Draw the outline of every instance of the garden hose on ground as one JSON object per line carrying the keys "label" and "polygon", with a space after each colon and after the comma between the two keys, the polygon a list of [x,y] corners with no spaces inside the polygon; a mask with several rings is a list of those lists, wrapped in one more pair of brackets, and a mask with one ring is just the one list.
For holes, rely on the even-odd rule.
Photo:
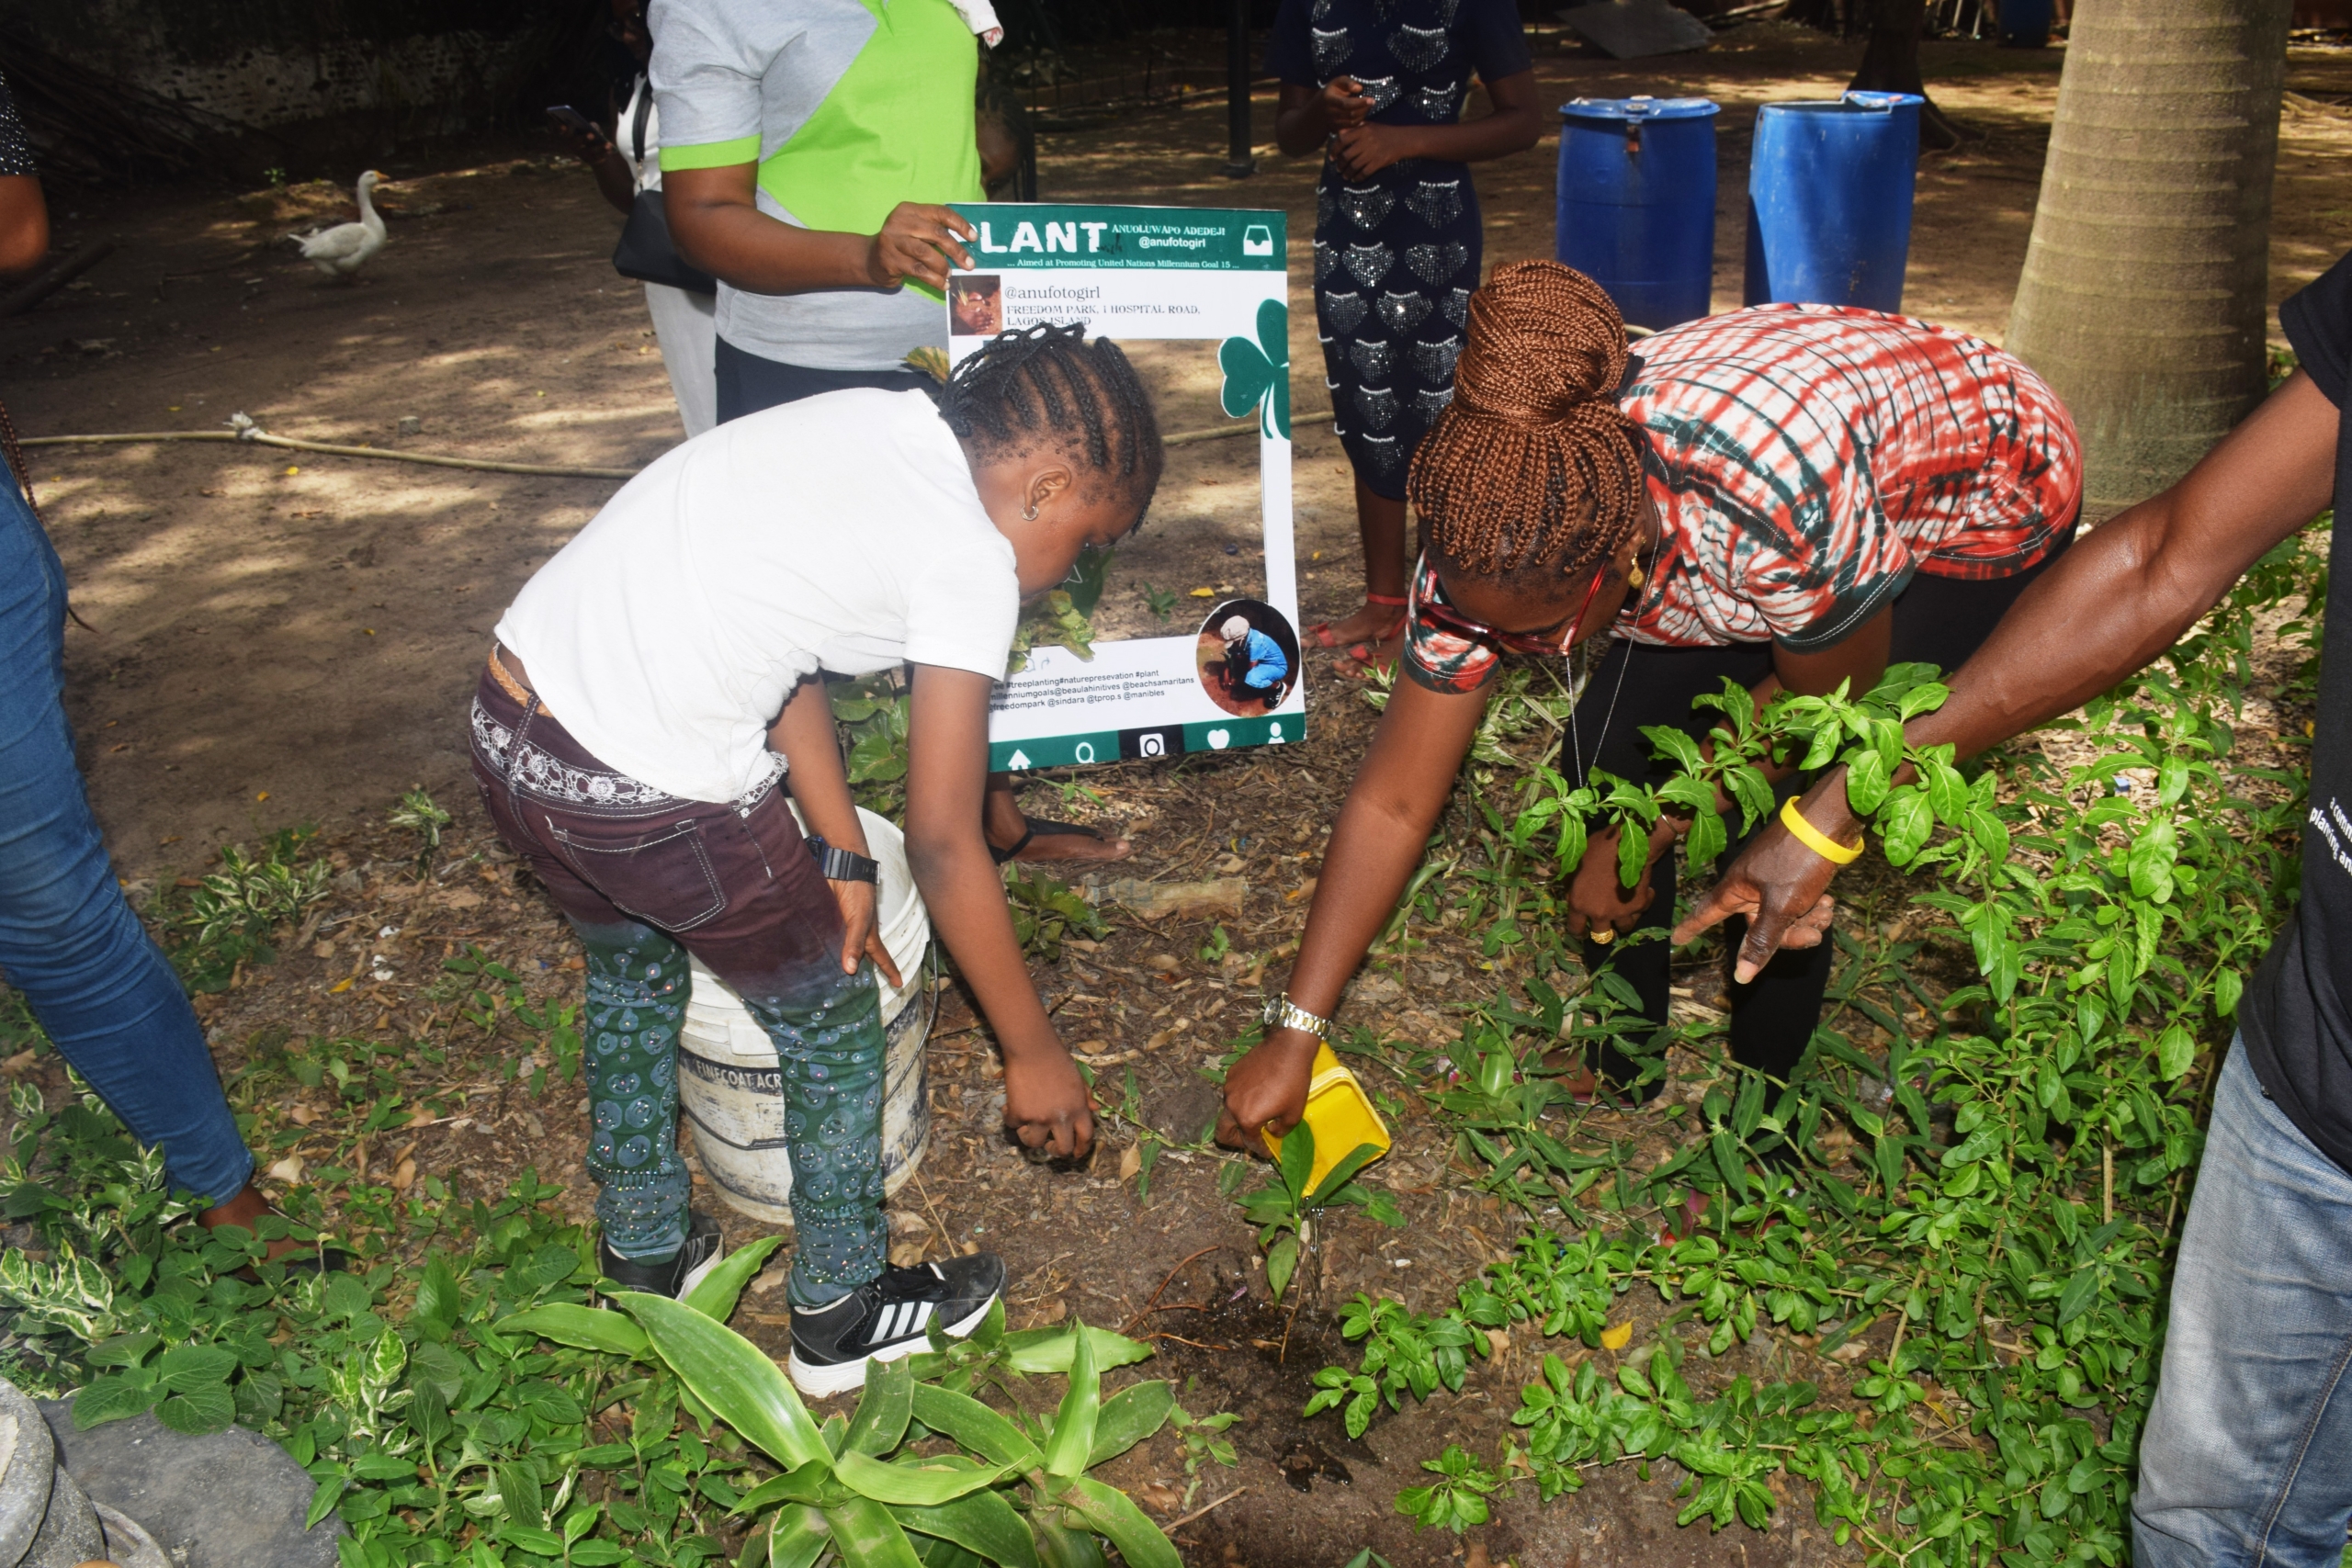
{"label": "garden hose on ground", "polygon": [[[446,468],[534,476],[628,480],[639,469],[518,463],[308,441],[268,434],[243,412],[232,415],[225,430],[74,434],[23,438],[24,447],[69,446],[175,442],[238,443],[314,454],[412,463]],[[1256,433],[1253,422],[1238,422],[1233,424],[1167,436],[1162,445],[1172,446]],[[1306,421],[1328,417],[1329,411],[1311,411],[1298,417]]]}

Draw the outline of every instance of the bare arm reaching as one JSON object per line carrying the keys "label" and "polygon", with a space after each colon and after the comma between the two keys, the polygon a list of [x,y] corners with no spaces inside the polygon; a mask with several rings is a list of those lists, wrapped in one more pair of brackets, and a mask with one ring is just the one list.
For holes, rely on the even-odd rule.
{"label": "bare arm reaching", "polygon": [[989,854],[980,826],[988,750],[988,705],[994,682],[970,671],[924,665],[916,667],[910,726],[907,844],[910,864],[933,921],[996,1034],[1005,1060],[1006,1123],[1025,1145],[1063,1156],[1084,1156],[1095,1135],[1089,1091],[1038,999],[1012,926],[1000,874]]}
{"label": "bare arm reaching", "polygon": [[[2078,706],[2163,653],[2262,555],[2328,506],[2335,477],[2338,412],[2309,377],[2299,371],[2173,488],[2124,512],[2081,540],[2025,592],[1976,655],[1949,679],[1951,696],[1939,709],[1911,721],[1905,733],[1913,746],[1951,744],[1965,757]],[[1733,913],[1751,918],[1735,973],[1745,983],[1781,945],[1814,946],[1821,931],[1791,926],[1820,907],[1836,867],[1775,822],[1763,832],[1672,935],[1681,944]],[[1853,842],[1862,825],[1847,802],[1843,769],[1832,769],[1800,800],[1805,819],[1838,842]]]}

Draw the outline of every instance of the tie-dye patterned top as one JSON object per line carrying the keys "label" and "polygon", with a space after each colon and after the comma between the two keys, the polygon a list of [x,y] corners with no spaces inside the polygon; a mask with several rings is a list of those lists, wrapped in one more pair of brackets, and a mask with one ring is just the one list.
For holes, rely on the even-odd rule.
{"label": "tie-dye patterned top", "polygon": [[[1639,643],[1679,648],[1771,641],[1802,652],[1833,646],[1899,594],[1914,574],[1996,580],[2036,564],[2076,516],[2082,488],[2082,451],[2071,417],[2054,392],[2023,363],[1978,338],[1915,320],[1849,308],[1783,303],[1703,319],[1638,342],[1619,401],[1648,434],[1644,468],[1664,529],[1655,581],[1632,596],[1613,632]],[[1442,610],[1416,612],[1406,667],[1418,682],[1440,690],[1472,691],[1493,674],[1501,645],[1465,631],[1461,616]],[[1443,600],[1434,571],[1416,572],[1415,601]]]}

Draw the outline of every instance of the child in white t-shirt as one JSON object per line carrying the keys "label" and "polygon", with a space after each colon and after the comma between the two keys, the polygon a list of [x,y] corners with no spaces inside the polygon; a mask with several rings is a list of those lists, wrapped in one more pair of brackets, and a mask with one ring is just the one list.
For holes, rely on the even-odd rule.
{"label": "child in white t-shirt", "polygon": [[[639,476],[528,582],[503,617],[472,709],[475,770],[494,821],[571,919],[587,947],[586,1041],[603,1271],[628,1287],[682,1295],[721,1252],[716,1223],[688,1211],[689,1180],[675,1149],[675,1055],[690,950],[741,995],[777,1044],[793,1185],[792,1375],[813,1394],[860,1387],[865,1362],[921,1348],[931,1321],[967,1332],[1001,1289],[1003,1267],[988,1254],[910,1269],[887,1268],[879,1133],[884,1059],[874,967],[899,979],[876,929],[876,890],[820,678],[913,664],[906,830],[909,859],[933,919],[994,1027],[1005,1056],[1006,1124],[1026,1146],[1083,1156],[1094,1135],[1088,1091],[1031,986],[980,824],[989,697],[1003,671],[1021,603],[1065,580],[1082,548],[1109,546],[1139,521],[1161,471],[1157,420],[1125,356],[1076,327],[1003,334],[966,361],[940,395],[857,389],[789,403],[735,420],[672,451]],[[811,829],[805,840],[776,786],[786,776]]]}

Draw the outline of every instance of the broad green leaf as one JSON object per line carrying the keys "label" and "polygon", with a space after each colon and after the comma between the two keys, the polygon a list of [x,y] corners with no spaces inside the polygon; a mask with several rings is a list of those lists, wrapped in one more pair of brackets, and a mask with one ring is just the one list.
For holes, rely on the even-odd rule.
{"label": "broad green leaf", "polygon": [[1171,1385],[1164,1380],[1151,1380],[1132,1385],[1102,1402],[1097,1420],[1095,1436],[1086,1466],[1090,1471],[1150,1438],[1161,1428],[1175,1403]]}
{"label": "broad green leaf", "polygon": [[543,1529],[508,1523],[502,1526],[497,1532],[499,1540],[538,1556],[553,1558],[562,1555],[564,1542],[556,1533]]}
{"label": "broad green leaf", "polygon": [[804,1404],[776,1364],[741,1336],[674,1300],[639,1292],[617,1292],[611,1298],[643,1326],[652,1346],[681,1380],[710,1410],[777,1461],[790,1467],[830,1457]]}
{"label": "broad green leaf", "polygon": [[1913,785],[1893,791],[1877,819],[1884,852],[1889,863],[1899,867],[1909,863],[1928,843],[1935,823],[1928,795]]}
{"label": "broad green leaf", "polygon": [[763,1237],[725,1258],[683,1298],[684,1303],[713,1320],[723,1323],[731,1315],[742,1289],[756,1276],[770,1255],[783,1243],[780,1237]]}
{"label": "broad green leaf", "polygon": [[1279,1170],[1285,1188],[1295,1203],[1303,1202],[1307,1191],[1316,1153],[1314,1134],[1307,1122],[1302,1119],[1281,1140]]}
{"label": "broad green leaf", "polygon": [[934,1506],[898,1506],[891,1511],[901,1528],[954,1543],[1002,1568],[1038,1568],[1038,1559],[1033,1537],[1023,1517],[1001,1493],[984,1489]]}
{"label": "broad green leaf", "polygon": [[503,1335],[528,1336],[582,1349],[616,1354],[638,1359],[647,1359],[650,1346],[644,1329],[622,1312],[568,1303],[548,1303],[504,1317],[493,1325]]}
{"label": "broad green leaf", "polygon": [[2097,1299],[2099,1278],[2097,1269],[2085,1268],[2075,1272],[2068,1281],[2059,1299],[2057,1325],[2062,1327],[2086,1311]]}
{"label": "broad green leaf", "polygon": [[2240,972],[2234,969],[2223,969],[2215,976],[2215,1008],[2218,1014],[2223,1018],[2233,1017],[2243,993],[2244,980]]}
{"label": "broad green leaf", "polygon": [[190,1393],[210,1385],[223,1383],[239,1365],[236,1354],[216,1346],[187,1344],[169,1348],[158,1359],[153,1370],[163,1383],[175,1393]]}
{"label": "broad green leaf", "polygon": [[810,1568],[831,1542],[830,1527],[825,1517],[814,1508],[788,1505],[775,1516],[769,1526],[769,1568]]}
{"label": "broad green leaf", "polygon": [[1032,1519],[1040,1562],[1044,1568],[1107,1568],[1105,1558],[1096,1538],[1090,1530],[1064,1528],[1032,1514]]}
{"label": "broad green leaf", "polygon": [[1089,1342],[1082,1335],[1073,1339],[1073,1356],[1068,1388],[1055,1418],[1054,1430],[1044,1450],[1046,1468],[1050,1474],[1069,1478],[1083,1473],[1091,1451],[1100,1411],[1100,1378]]}
{"label": "broad green leaf", "polygon": [[446,1340],[457,1322],[460,1307],[459,1287],[447,1258],[436,1249],[430,1257],[420,1278],[416,1298],[409,1321],[424,1339],[435,1342]]}
{"label": "broad green leaf", "polygon": [[1690,829],[1685,840],[1686,863],[1695,867],[1710,866],[1728,846],[1728,830],[1721,814],[1710,809],[1694,813]]}
{"label": "broad green leaf", "polygon": [[1634,822],[1627,818],[1621,818],[1618,823],[1618,869],[1621,885],[1629,889],[1639,886],[1648,863],[1648,841],[1646,834],[1637,829]]}
{"label": "broad green leaf", "polygon": [[234,1398],[226,1384],[214,1382],[168,1395],[156,1408],[156,1418],[167,1427],[186,1435],[199,1436],[225,1430],[235,1422]]}
{"label": "broad green leaf", "polygon": [[741,1495],[730,1513],[753,1514],[774,1504],[800,1505],[820,1508],[843,1503],[852,1494],[833,1478],[832,1467],[829,1462],[812,1461],[797,1467],[785,1475],[771,1477]]}
{"label": "broad green leaf", "polygon": [[2132,892],[2136,897],[2160,903],[2169,901],[2174,886],[2173,870],[2177,855],[2177,829],[2169,818],[2151,821],[2135,838],[2128,852],[2127,863]]}
{"label": "broad green leaf", "polygon": [[1873,815],[1886,796],[1891,773],[1879,751],[1866,749],[1854,756],[1849,764],[1846,779],[1846,788],[1849,804],[1857,814],[1866,818]]}
{"label": "broad green leaf", "polygon": [[898,1447],[906,1431],[911,1412],[912,1371],[905,1358],[890,1361],[869,1360],[865,1389],[844,1441],[847,1450],[876,1458]]}
{"label": "broad green leaf", "polygon": [[2177,1081],[2188,1071],[2195,1055],[2195,1041],[2188,1030],[2176,1021],[2163,1032],[2158,1043],[2159,1070],[2167,1081]]}
{"label": "broad green leaf", "polygon": [[1299,1244],[1295,1234],[1286,1234],[1280,1237],[1267,1254],[1265,1264],[1268,1283],[1273,1298],[1277,1303],[1281,1301],[1298,1260]]}
{"label": "broad green leaf", "polygon": [[507,1518],[536,1524],[544,1517],[544,1495],[540,1480],[535,1468],[527,1462],[517,1461],[494,1464],[492,1469],[499,1492],[503,1512]]}
{"label": "broad green leaf", "polygon": [[[1370,1143],[1359,1145],[1337,1162],[1307,1198],[1305,1206],[1312,1209],[1328,1205],[1335,1194],[1365,1166],[1380,1156],[1382,1150]],[[1499,1053],[1508,1066],[1510,1059],[1507,1053]]]}
{"label": "broad green leaf", "polygon": [[318,1482],[306,1515],[305,1530],[314,1528],[334,1508],[349,1483],[349,1476],[338,1467]]}
{"label": "broad green leaf", "polygon": [[[1023,1374],[1065,1373],[1069,1371],[1078,1327],[1074,1326],[1025,1330],[1004,1335],[1002,1342],[1012,1369]],[[1154,1355],[1151,1346],[1099,1327],[1086,1326],[1082,1331],[1091,1347],[1098,1371],[1106,1371],[1141,1361]],[[1223,1170],[1239,1170],[1244,1168],[1238,1163],[1224,1165]]]}
{"label": "broad green leaf", "polygon": [[834,1461],[834,1476],[852,1491],[882,1503],[933,1506],[992,1484],[1004,1474],[1003,1469],[976,1469],[922,1463],[886,1463],[847,1448]]}
{"label": "broad green leaf", "polygon": [[76,1430],[85,1430],[104,1423],[138,1416],[153,1407],[167,1392],[160,1382],[136,1374],[113,1374],[94,1380],[76,1393],[73,1406],[73,1425]]}
{"label": "broad green leaf", "polygon": [[920,1382],[911,1389],[912,1418],[992,1462],[1025,1471],[1042,1468],[1044,1461],[1035,1445],[1005,1416],[967,1394]]}
{"label": "broad green leaf", "polygon": [[831,1528],[832,1544],[844,1568],[922,1568],[921,1562],[899,1524],[880,1503],[862,1497],[824,1511],[824,1519]]}
{"label": "broad green leaf", "polygon": [[1181,1557],[1172,1543],[1123,1492],[1088,1477],[1076,1478],[1063,1497],[1119,1551],[1129,1568],[1182,1568]]}

